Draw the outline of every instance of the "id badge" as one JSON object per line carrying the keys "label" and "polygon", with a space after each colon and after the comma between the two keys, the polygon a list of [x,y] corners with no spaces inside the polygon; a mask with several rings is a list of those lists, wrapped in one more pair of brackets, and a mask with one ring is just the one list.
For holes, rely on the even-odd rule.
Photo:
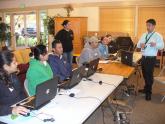
{"label": "id badge", "polygon": [[13,92],[14,88],[7,88],[11,91],[9,92]]}

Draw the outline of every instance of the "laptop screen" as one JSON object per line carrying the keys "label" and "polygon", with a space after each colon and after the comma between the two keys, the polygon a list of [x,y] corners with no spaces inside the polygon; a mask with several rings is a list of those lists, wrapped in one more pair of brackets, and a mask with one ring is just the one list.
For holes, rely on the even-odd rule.
{"label": "laptop screen", "polygon": [[133,52],[127,51],[122,50],[121,53],[121,61],[122,63],[127,65],[132,66],[133,62]]}

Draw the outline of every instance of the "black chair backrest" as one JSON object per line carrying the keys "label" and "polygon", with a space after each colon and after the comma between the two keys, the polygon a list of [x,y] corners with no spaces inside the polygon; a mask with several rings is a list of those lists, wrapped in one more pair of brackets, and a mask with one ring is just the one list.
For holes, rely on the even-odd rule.
{"label": "black chair backrest", "polygon": [[131,37],[119,37],[116,39],[116,43],[119,51],[120,50],[133,51],[134,45],[132,40]]}
{"label": "black chair backrest", "polygon": [[117,45],[115,41],[111,41],[108,45],[108,49],[109,53],[111,53],[112,54],[117,52],[118,50],[118,49]]}

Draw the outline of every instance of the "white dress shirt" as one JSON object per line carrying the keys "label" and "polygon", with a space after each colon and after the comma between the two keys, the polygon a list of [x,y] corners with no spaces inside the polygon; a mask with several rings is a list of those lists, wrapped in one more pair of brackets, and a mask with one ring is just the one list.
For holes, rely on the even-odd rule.
{"label": "white dress shirt", "polygon": [[[145,32],[147,33],[144,33],[138,42],[137,47],[140,48],[141,48],[142,55],[145,56],[157,56],[158,49],[159,50],[165,49],[164,48],[164,43],[162,35],[157,32],[153,32],[155,33],[151,32],[152,33]],[[146,48],[144,49],[142,49],[140,44],[143,43],[147,42],[146,41],[146,35],[148,40],[149,39],[147,43],[146,44]],[[155,42],[156,44],[156,46],[152,47],[150,45],[151,42]],[[153,33],[153,35],[151,34]],[[150,36],[150,40],[149,38]]]}

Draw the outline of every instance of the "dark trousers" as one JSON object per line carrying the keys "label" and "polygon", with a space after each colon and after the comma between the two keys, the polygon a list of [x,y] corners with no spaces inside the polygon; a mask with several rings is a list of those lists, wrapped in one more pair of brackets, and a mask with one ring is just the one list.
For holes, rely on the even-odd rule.
{"label": "dark trousers", "polygon": [[65,59],[66,59],[68,63],[72,65],[73,55],[72,51],[70,52],[64,52],[63,55]]}
{"label": "dark trousers", "polygon": [[153,77],[154,69],[154,68],[156,60],[156,57],[144,57],[143,55],[141,65],[142,65],[142,69],[143,77],[145,81],[145,84],[144,89],[147,95],[148,94],[152,94]]}

